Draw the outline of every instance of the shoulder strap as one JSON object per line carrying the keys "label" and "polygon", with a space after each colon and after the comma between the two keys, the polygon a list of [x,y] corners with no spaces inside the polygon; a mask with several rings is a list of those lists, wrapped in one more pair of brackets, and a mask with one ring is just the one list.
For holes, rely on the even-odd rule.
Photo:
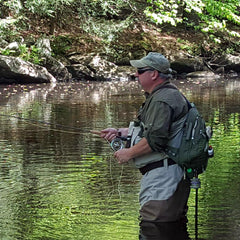
{"label": "shoulder strap", "polygon": [[[167,88],[174,89],[178,90],[178,89],[175,85],[171,84],[165,84],[167,85],[163,85],[162,88]],[[188,110],[192,108],[192,105],[191,104],[182,92],[180,92],[185,99],[188,105]]]}

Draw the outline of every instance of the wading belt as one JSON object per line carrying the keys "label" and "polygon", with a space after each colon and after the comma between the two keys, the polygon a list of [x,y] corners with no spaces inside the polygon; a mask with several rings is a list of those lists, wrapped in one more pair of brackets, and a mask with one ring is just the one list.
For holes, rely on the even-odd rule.
{"label": "wading belt", "polygon": [[[163,159],[163,160],[147,164],[147,165],[141,168],[139,168],[139,170],[142,174],[143,175],[149,171],[150,171],[156,168],[163,167],[164,165],[164,160],[166,159]],[[167,159],[168,166],[176,164],[176,162],[170,158]]]}

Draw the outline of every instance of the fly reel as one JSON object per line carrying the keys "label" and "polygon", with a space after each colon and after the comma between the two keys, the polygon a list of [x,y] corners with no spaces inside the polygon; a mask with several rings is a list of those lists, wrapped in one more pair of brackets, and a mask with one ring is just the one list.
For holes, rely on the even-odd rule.
{"label": "fly reel", "polygon": [[117,151],[124,148],[125,145],[124,144],[123,140],[121,138],[117,137],[111,141],[110,145],[113,150],[113,151]]}

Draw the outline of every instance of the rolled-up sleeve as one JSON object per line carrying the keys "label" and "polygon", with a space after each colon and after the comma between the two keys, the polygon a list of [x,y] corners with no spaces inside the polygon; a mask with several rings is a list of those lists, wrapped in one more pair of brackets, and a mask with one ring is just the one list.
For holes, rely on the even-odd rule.
{"label": "rolled-up sleeve", "polygon": [[147,117],[145,121],[143,132],[143,136],[147,139],[149,145],[152,149],[154,151],[162,151],[168,140],[169,133],[172,115],[172,111],[171,107],[167,104],[163,102],[158,101],[153,103],[155,104],[151,104],[151,108],[148,109]]}

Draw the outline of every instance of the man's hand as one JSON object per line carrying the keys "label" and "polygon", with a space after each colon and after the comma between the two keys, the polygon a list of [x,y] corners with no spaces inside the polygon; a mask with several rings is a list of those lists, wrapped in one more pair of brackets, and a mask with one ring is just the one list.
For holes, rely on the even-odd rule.
{"label": "man's hand", "polygon": [[121,164],[125,163],[134,158],[145,155],[146,154],[151,153],[152,151],[151,147],[149,146],[146,138],[142,138],[137,144],[129,148],[124,148],[120,150],[116,151],[114,155],[117,160],[119,164]]}
{"label": "man's hand", "polygon": [[115,139],[118,133],[117,129],[113,128],[106,128],[108,129],[101,130],[100,134],[100,138],[101,137],[105,139],[110,142],[114,139]]}
{"label": "man's hand", "polygon": [[119,150],[114,153],[114,156],[117,160],[119,164],[122,164],[127,162],[132,159],[131,154],[131,149],[127,148],[122,148],[124,149]]}

